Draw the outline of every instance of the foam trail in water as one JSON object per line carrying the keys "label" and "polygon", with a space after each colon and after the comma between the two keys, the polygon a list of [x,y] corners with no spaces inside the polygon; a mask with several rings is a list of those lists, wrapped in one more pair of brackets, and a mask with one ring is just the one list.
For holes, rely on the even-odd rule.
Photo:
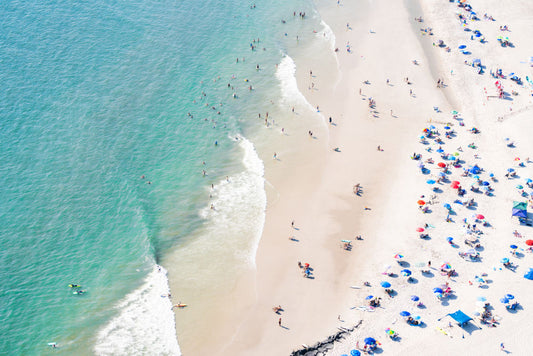
{"label": "foam trail in water", "polygon": [[310,104],[298,88],[296,77],[296,65],[293,59],[289,55],[284,55],[276,70],[276,78],[279,80],[283,104],[294,106],[299,105],[303,106],[314,112],[315,108]]}
{"label": "foam trail in water", "polygon": [[171,300],[167,297],[169,290],[166,269],[156,266],[152,272],[146,277],[145,282],[141,287],[127,295],[116,307],[119,311],[118,316],[114,317],[104,328],[99,331],[94,351],[96,355],[168,355],[177,356],[181,355],[175,332],[175,320]]}
{"label": "foam trail in water", "polygon": [[255,256],[265,220],[266,200],[266,194],[264,186],[264,166],[262,161],[259,157],[252,142],[239,135],[234,138],[239,141],[239,145],[243,150],[244,154],[242,160],[245,170],[229,177],[216,184],[211,194],[213,209],[209,206],[200,211],[200,215],[208,220],[207,229],[207,236],[217,236],[216,240],[211,239],[210,244],[215,243],[219,240],[230,247],[234,256],[246,263],[255,266]]}
{"label": "foam trail in water", "polygon": [[335,51],[336,46],[335,48],[336,39],[335,35],[332,30],[327,23],[322,20],[321,20],[320,24],[322,25],[323,29],[323,30],[316,34],[318,35],[322,38],[327,41],[337,64],[337,68],[339,67],[339,63],[338,58]]}

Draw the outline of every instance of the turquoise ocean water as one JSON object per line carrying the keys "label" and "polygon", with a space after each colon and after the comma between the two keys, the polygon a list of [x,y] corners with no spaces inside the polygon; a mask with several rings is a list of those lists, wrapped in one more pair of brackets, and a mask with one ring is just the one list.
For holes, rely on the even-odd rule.
{"label": "turquoise ocean water", "polygon": [[[169,300],[160,296],[169,292],[164,270],[155,267],[162,257],[206,224],[207,191],[210,184],[247,169],[242,145],[233,139],[236,135],[251,136],[264,124],[256,115],[269,110],[266,103],[283,95],[274,65],[297,46],[293,36],[321,26],[310,1],[292,0],[251,1],[177,0],[144,1],[80,0],[6,1],[0,2],[0,84],[0,200],[0,354],[38,355],[43,354],[180,354]],[[69,283],[80,283],[87,294],[74,295]],[[299,19],[298,11],[306,11],[306,21]],[[59,347],[53,350],[47,343],[56,341]],[[116,320],[127,309],[128,317]]]}

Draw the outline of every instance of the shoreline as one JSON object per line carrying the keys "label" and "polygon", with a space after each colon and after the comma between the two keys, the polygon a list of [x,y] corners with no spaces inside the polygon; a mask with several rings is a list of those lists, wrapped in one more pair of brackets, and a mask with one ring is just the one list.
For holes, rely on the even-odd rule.
{"label": "shoreline", "polygon": [[[491,143],[500,139],[498,133],[506,132],[520,138],[522,144],[527,138],[524,133],[516,134],[509,119],[498,126],[481,118],[502,112],[500,103],[476,101],[472,106],[468,93],[480,83],[471,83],[467,67],[460,67],[463,58],[456,51],[454,36],[462,34],[452,28],[448,16],[452,14],[447,1],[434,6],[422,1],[419,14],[414,14],[418,9],[407,1],[397,4],[380,1],[357,8],[353,3],[340,7],[319,0],[316,6],[323,22],[333,31],[339,52],[333,54],[339,73],[331,69],[331,57],[318,63],[303,50],[294,56],[298,88],[312,107],[319,106],[322,119],[333,117],[330,125],[309,112],[309,121],[296,115],[297,121],[276,121],[276,130],[282,125],[289,128],[285,135],[263,142],[255,142],[258,153],[265,166],[266,216],[256,255],[256,268],[246,271],[228,294],[230,305],[208,330],[219,330],[211,340],[197,340],[198,354],[284,354],[322,339],[339,328],[353,325],[362,320],[361,326],[344,342],[335,346],[332,355],[345,353],[364,337],[373,336],[382,341],[384,350],[395,350],[400,353],[423,351],[420,340],[447,351],[466,347],[464,342],[455,343],[453,347],[438,333],[424,331],[419,340],[415,329],[397,325],[399,308],[410,302],[404,297],[413,291],[412,285],[401,279],[393,280],[401,301],[387,300],[387,308],[370,313],[356,309],[367,293],[362,281],[379,284],[384,263],[396,266],[392,256],[397,253],[406,254],[410,262],[432,260],[436,263],[450,258],[464,268],[447,245],[440,246],[438,241],[428,247],[413,239],[415,227],[426,222],[414,202],[421,194],[428,195],[424,177],[414,174],[414,164],[407,157],[422,149],[416,138],[423,128],[433,123],[453,122],[455,131],[463,130],[447,113],[458,109],[467,123],[482,128],[484,134],[477,140],[483,148],[480,153],[507,160]],[[406,340],[398,344],[387,340],[382,330],[387,326],[396,325]],[[432,331],[441,308],[431,301],[431,309],[420,313]],[[451,54],[436,53],[430,42],[443,36],[453,49]],[[445,235],[448,228],[439,225],[446,215],[435,207],[436,212],[426,219],[439,219],[438,229]],[[476,292],[453,282],[469,304]],[[311,278],[302,278],[297,262],[311,264]],[[431,38],[421,37],[416,28],[430,25],[436,34]],[[486,211],[494,209],[503,214],[508,212],[482,200],[479,207]],[[364,190],[360,197],[353,196],[352,186],[360,183]],[[342,240],[352,240],[352,251],[342,250]],[[527,111],[512,118],[531,128],[524,120]],[[458,141],[465,148],[469,141],[461,131]],[[377,102],[376,109],[369,109],[367,100],[371,97]],[[442,77],[448,87],[436,88],[436,81]],[[491,216],[505,229],[510,222]],[[423,15],[425,23],[413,23],[416,15]],[[481,342],[488,340],[480,333],[471,337]],[[491,248],[487,257],[493,260],[498,249]],[[493,1],[487,7],[497,10],[502,6]],[[496,171],[499,163],[482,162]],[[428,291],[427,281],[417,275],[417,279]],[[280,304],[283,310],[277,315],[271,309]],[[380,295],[383,291],[373,286],[370,293]],[[474,154],[468,151],[463,157],[474,160]],[[455,227],[449,231],[458,237],[460,231]],[[453,199],[446,191],[440,199]],[[278,153],[277,159],[273,160],[271,149]],[[523,312],[519,320],[523,322],[528,314]],[[355,235],[362,235],[362,241],[355,240]],[[313,131],[313,137],[306,135],[307,130]],[[500,329],[509,335],[509,327]],[[494,344],[484,348],[489,353]],[[526,145],[525,152],[531,152],[531,147]],[[448,75],[451,65],[454,75]],[[477,8],[480,1],[472,1]],[[429,299],[425,290],[421,295]]]}

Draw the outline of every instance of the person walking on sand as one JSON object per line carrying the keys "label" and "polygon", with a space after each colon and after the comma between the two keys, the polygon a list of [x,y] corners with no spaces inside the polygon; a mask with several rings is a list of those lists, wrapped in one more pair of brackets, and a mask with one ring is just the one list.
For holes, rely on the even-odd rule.
{"label": "person walking on sand", "polygon": [[283,319],[279,318],[278,323],[278,324],[281,328],[282,324],[282,320]]}

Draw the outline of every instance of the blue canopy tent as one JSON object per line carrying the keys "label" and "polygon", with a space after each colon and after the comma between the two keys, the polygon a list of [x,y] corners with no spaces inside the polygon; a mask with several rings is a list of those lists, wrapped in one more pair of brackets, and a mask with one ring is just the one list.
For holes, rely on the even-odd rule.
{"label": "blue canopy tent", "polygon": [[456,311],[456,312],[448,314],[447,315],[451,317],[461,326],[463,326],[470,321],[473,320],[473,319],[465,314],[460,310]]}
{"label": "blue canopy tent", "polygon": [[524,278],[531,280],[533,280],[533,268],[530,268],[530,270],[524,274]]}
{"label": "blue canopy tent", "polygon": [[515,216],[521,218],[527,218],[527,202],[518,202],[514,201],[513,204],[512,212],[512,216]]}

